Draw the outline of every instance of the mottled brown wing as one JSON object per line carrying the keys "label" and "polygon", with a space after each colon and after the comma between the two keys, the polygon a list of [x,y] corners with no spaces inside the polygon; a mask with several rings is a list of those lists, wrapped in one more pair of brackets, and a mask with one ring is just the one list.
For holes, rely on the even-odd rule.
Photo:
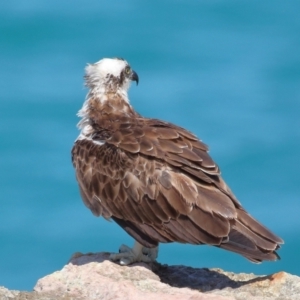
{"label": "mottled brown wing", "polygon": [[258,261],[266,259],[274,260],[278,257],[273,252],[282,240],[273,234],[246,213],[224,182],[221,178],[219,169],[207,153],[208,148],[192,134],[181,128],[171,124],[160,121],[141,118],[131,121],[113,123],[110,128],[110,135],[104,142],[88,140],[77,140],[72,151],[74,164],[82,196],[86,205],[97,215],[102,215],[107,218],[111,217],[132,236],[143,245],[149,247],[155,246],[160,242],[170,242],[175,241],[183,243],[215,245],[241,254],[254,261]]}
{"label": "mottled brown wing", "polygon": [[[111,136],[106,142],[124,150],[129,153],[142,155],[143,157],[152,160],[158,160],[168,169],[180,174],[185,175],[185,179],[190,181],[195,184],[200,185],[202,192],[197,187],[197,193],[201,195],[205,198],[206,193],[211,194],[208,198],[216,198],[225,194],[232,200],[230,206],[234,205],[239,208],[240,204],[227,186],[221,178],[219,169],[207,152],[209,148],[193,134],[182,128],[169,123],[153,119],[145,119],[141,118],[132,123],[127,122],[120,125],[116,125]],[[197,205],[203,205],[203,210],[211,212],[210,208],[206,207],[206,203],[204,199]],[[216,212],[222,216],[222,206]],[[196,204],[196,197],[189,202]],[[159,182],[163,184],[163,179]]]}

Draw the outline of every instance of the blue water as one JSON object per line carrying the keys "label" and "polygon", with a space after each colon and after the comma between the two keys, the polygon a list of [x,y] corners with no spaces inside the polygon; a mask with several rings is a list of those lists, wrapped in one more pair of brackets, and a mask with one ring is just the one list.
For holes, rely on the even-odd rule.
{"label": "blue water", "polygon": [[133,106],[143,115],[167,120],[187,128],[195,133],[210,146],[211,154],[221,168],[224,178],[243,204],[250,212],[284,239],[285,244],[280,251],[281,261],[274,263],[252,264],[241,257],[212,247],[171,244],[161,246],[159,259],[161,263],[190,265],[196,267],[218,267],[237,272],[251,272],[265,274],[282,270],[300,275],[300,200],[300,158],[300,1],[292,1],[193,1],[97,1],[67,1],[11,0],[0,3],[0,138],[0,284],[12,289],[32,289],[38,278],[62,268],[74,252],[116,251],[121,243],[132,244],[132,239],[115,224],[95,217],[82,204],[71,164],[70,149],[78,134],[76,114],[83,102],[86,92],[83,85],[83,70],[87,62],[94,62],[104,57],[125,57],[140,76],[139,87],[132,86],[130,96]]}

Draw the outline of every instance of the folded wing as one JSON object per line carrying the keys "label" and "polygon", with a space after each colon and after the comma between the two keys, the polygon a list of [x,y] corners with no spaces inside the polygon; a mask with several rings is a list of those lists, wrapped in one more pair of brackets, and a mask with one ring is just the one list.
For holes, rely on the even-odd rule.
{"label": "folded wing", "polygon": [[275,260],[279,257],[275,251],[283,241],[246,212],[222,179],[218,167],[208,154],[208,147],[189,132],[172,124],[152,119],[138,118],[134,120],[128,119],[110,123],[106,131],[96,134],[90,139],[77,140],[72,151],[73,161],[82,196],[86,205],[91,209],[94,214],[113,219],[133,237],[146,247],[155,247],[160,242],[177,242],[195,244],[207,244],[219,247],[238,253],[255,262],[259,262],[263,260]]}

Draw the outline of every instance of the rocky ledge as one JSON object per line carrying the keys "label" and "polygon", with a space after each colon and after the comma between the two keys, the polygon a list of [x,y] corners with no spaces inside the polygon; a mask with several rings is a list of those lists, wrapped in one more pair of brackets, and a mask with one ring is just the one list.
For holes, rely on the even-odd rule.
{"label": "rocky ledge", "polygon": [[170,299],[212,300],[247,299],[278,299],[300,300],[300,277],[283,272],[265,276],[257,276],[253,274],[237,274],[217,269],[198,269],[190,267],[161,265],[157,263],[151,265],[140,263],[129,266],[121,266],[108,260],[109,253],[84,254],[76,253],[62,270],[53,273],[38,280],[33,292],[12,291],[0,286],[0,299],[37,299],[41,300],[56,299],[120,299],[129,300],[141,299],[145,300]]}

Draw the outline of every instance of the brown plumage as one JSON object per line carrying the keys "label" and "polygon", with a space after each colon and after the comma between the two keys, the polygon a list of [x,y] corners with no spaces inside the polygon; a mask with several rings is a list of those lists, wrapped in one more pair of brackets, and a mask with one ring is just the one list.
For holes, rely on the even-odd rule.
{"label": "brown plumage", "polygon": [[248,214],[221,178],[219,168],[208,154],[208,147],[194,135],[186,130],[173,124],[154,119],[142,118],[128,103],[127,92],[130,80],[138,80],[136,73],[130,69],[126,61],[119,59],[104,59],[96,64],[88,66],[86,70],[86,82],[90,90],[85,103],[79,115],[83,118],[79,125],[82,131],[72,150],[72,158],[82,198],[86,206],[97,216],[102,216],[107,219],[111,218],[144,247],[155,247],[160,243],[177,242],[195,244],[208,244],[238,253],[252,261],[275,260],[279,258],[276,251],[283,242],[282,240]]}

